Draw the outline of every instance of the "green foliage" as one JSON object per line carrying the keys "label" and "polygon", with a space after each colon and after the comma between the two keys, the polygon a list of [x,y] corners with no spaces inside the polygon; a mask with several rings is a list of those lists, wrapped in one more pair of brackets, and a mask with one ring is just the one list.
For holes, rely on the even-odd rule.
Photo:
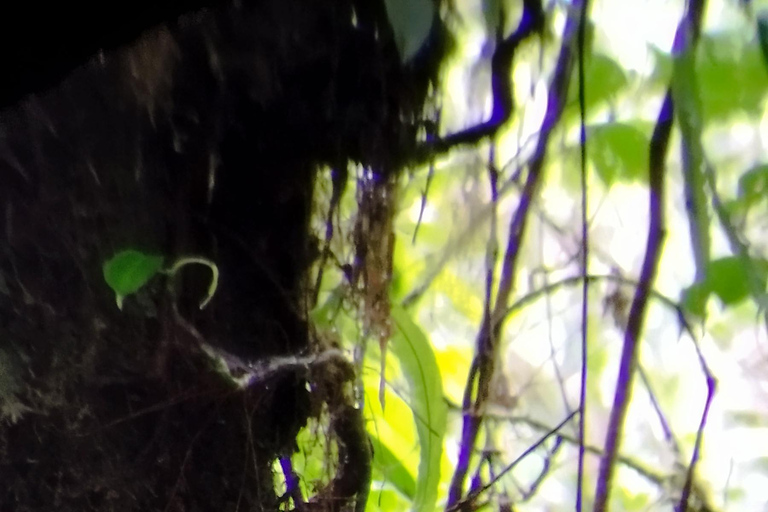
{"label": "green foliage", "polygon": [[[585,73],[585,106],[588,113],[602,106],[609,105],[618,98],[620,92],[626,88],[629,83],[623,68],[614,60],[603,54],[597,53],[587,57]],[[579,80],[575,77],[571,81],[567,104],[570,110],[569,115],[577,118],[579,114],[578,100],[579,88]]]}
{"label": "green foliage", "polygon": [[[716,295],[726,307],[736,305],[751,295],[753,288],[764,289],[767,275],[765,263],[749,262],[740,256],[729,256],[710,261],[707,270],[706,279],[695,283],[683,291],[682,306],[691,314],[701,317],[705,315],[707,300],[711,294]],[[750,272],[754,268],[755,274]]]}
{"label": "green foliage", "polygon": [[709,296],[711,291],[706,281],[701,281],[694,283],[683,291],[681,300],[681,304],[684,309],[685,310],[696,317],[703,318],[706,314],[706,309]]}
{"label": "green foliage", "polygon": [[759,116],[762,112],[762,102],[768,87],[768,75],[762,60],[761,51],[757,44],[746,44],[740,34],[719,33],[703,35],[699,44],[700,50],[697,66],[704,120],[709,121],[725,120],[735,113],[743,112],[753,116]]}
{"label": "green foliage", "polygon": [[591,126],[588,133],[590,157],[601,180],[608,186],[612,185],[615,181],[628,182],[642,181],[647,174],[648,166],[648,137],[638,129],[624,123],[605,123]]}
{"label": "green foliage", "polygon": [[[322,432],[323,426],[321,420],[328,420],[327,416],[323,416],[320,421],[311,417],[309,422],[299,433],[296,439],[298,450],[292,457],[292,463],[297,475],[301,476],[299,483],[303,496],[311,496],[313,491],[327,484],[329,479],[329,465],[338,458],[338,448],[335,440]],[[283,480],[279,476],[277,480]]]}
{"label": "green foliage", "polygon": [[749,276],[741,258],[737,257],[726,257],[710,262],[707,275],[707,279],[711,292],[718,296],[725,305],[733,305],[745,299],[749,294],[749,281],[751,277]]}
{"label": "green foliage", "polygon": [[410,389],[410,402],[420,444],[420,459],[417,484],[412,509],[422,511],[432,511],[435,506],[440,478],[440,466],[447,419],[447,406],[444,401],[441,374],[432,348],[426,336],[405,310],[399,307],[392,307],[392,319],[396,329],[390,344],[390,350],[397,358],[402,368]]}
{"label": "green foliage", "polygon": [[104,279],[116,295],[117,307],[121,309],[125,297],[138,291],[156,274],[160,271],[163,263],[163,256],[151,255],[132,249],[128,249],[118,253],[103,264],[103,271]]}
{"label": "green foliage", "polygon": [[374,470],[382,476],[383,481],[390,484],[405,497],[412,501],[414,500],[416,492],[416,483],[413,476],[398,457],[382,442],[375,436],[370,437],[374,455],[373,462]]}
{"label": "green foliage", "polygon": [[207,266],[211,271],[212,275],[207,294],[200,303],[200,309],[204,308],[214,295],[218,284],[219,271],[215,263],[205,258],[197,257],[182,257],[176,260],[169,270],[162,269],[163,257],[144,253],[133,249],[122,250],[103,264],[103,274],[105,280],[115,293],[118,308],[122,309],[123,302],[126,296],[135,293],[143,287],[158,273],[163,273],[173,277],[182,267],[191,264],[201,264]]}
{"label": "green foliage", "polygon": [[768,197],[768,165],[762,164],[753,167],[747,171],[739,178],[738,185],[738,191],[739,209],[747,210],[752,206],[759,203]]}

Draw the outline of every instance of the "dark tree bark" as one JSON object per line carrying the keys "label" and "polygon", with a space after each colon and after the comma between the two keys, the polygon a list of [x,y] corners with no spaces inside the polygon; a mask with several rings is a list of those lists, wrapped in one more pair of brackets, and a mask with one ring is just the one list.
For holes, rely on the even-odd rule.
{"label": "dark tree bark", "polygon": [[[337,478],[316,500],[326,499],[330,510],[344,510],[363,490],[367,444],[345,390],[351,369],[340,359],[268,372],[243,390],[217,372],[208,351],[224,356],[234,373],[277,356],[303,356],[315,349],[306,318],[309,269],[318,252],[308,227],[315,175],[325,164],[363,163],[384,180],[397,171],[416,143],[416,118],[425,98],[428,72],[417,75],[401,68],[386,20],[383,2],[364,0],[262,0],[177,15],[198,3],[178,4],[147,14],[136,2],[137,20],[97,20],[86,44],[69,46],[59,30],[28,72],[5,81],[0,100],[9,107],[0,113],[0,482],[0,510],[28,511],[277,510],[280,499],[273,488],[273,462],[293,452],[296,434],[322,401],[337,419],[335,427],[343,456]],[[166,264],[183,255],[199,255],[214,261],[222,272],[217,292],[206,310],[197,308],[210,279],[206,267],[184,269],[178,278],[158,276],[119,310],[101,272],[103,262],[126,247],[166,256]],[[110,51],[145,27],[160,21],[134,42]],[[98,48],[108,48],[67,73],[68,69]],[[11,70],[21,57],[8,54],[4,65]],[[358,472],[342,467],[346,462],[363,465]]]}

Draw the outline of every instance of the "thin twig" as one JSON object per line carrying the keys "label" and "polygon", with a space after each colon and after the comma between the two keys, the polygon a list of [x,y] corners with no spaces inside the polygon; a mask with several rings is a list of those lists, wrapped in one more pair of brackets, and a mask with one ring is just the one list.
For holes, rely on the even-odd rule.
{"label": "thin twig", "polygon": [[[563,34],[563,41],[550,88],[548,103],[539,140],[529,166],[529,171],[518,207],[510,223],[508,243],[503,260],[494,308],[490,319],[484,319],[477,336],[475,355],[471,364],[463,400],[464,414],[458,461],[449,488],[448,509],[462,502],[464,510],[471,510],[471,503],[462,499],[465,481],[471,457],[482,420],[482,415],[490,393],[490,385],[495,366],[496,346],[495,340],[499,339],[504,318],[516,274],[516,268],[529,213],[540,184],[550,136],[562,114],[573,68],[573,44],[579,21],[576,16],[569,15]],[[524,31],[541,7],[537,0],[525,0],[521,24],[516,32]]]}
{"label": "thin twig", "polygon": [[462,508],[465,504],[472,503],[477,497],[491,488],[504,476],[517,466],[517,465],[546,441],[550,437],[558,433],[576,415],[577,411],[575,411],[570,414],[560,423],[543,436],[536,442],[529,447],[520,455],[500,472],[496,475],[485,485],[479,489],[471,493],[461,501],[450,505],[446,508],[446,512],[454,512]]}
{"label": "thin twig", "polygon": [[[649,175],[650,216],[648,238],[640,280],[631,308],[623,345],[618,379],[605,442],[605,455],[601,458],[594,508],[595,512],[604,512],[608,504],[618,446],[621,440],[632,389],[634,373],[637,368],[639,340],[641,335],[649,291],[656,274],[661,254],[661,249],[665,233],[664,222],[664,192],[665,162],[671,130],[674,107],[671,88],[668,87],[650,144]],[[680,52],[685,42],[699,35],[704,3],[691,0],[677,30],[673,51]],[[705,424],[714,387],[710,385],[712,375],[707,375],[709,394],[701,424],[701,430]],[[692,479],[692,466],[689,472],[680,506],[685,509]],[[697,457],[702,432],[700,430],[693,455]],[[695,458],[690,465],[695,464]]]}
{"label": "thin twig", "polygon": [[[550,294],[559,289],[580,284],[585,277],[578,275],[570,277],[554,282],[530,292],[519,299],[505,311],[504,316],[507,317],[514,314],[518,311],[533,303],[543,296]],[[678,303],[673,299],[651,288],[648,293],[650,297],[659,301],[668,308],[675,312],[681,323],[682,328],[691,338],[695,339],[695,335],[692,327],[686,319],[684,314]],[[585,276],[591,282],[608,281],[623,285],[631,286],[636,289],[641,285],[639,281],[612,274],[592,274]]]}
{"label": "thin twig", "polygon": [[524,502],[530,500],[536,493],[545,479],[549,475],[552,464],[552,461],[559,451],[563,443],[563,436],[557,435],[553,447],[549,449],[544,457],[544,461],[541,470],[529,487],[530,488],[523,494],[520,500]]}
{"label": "thin twig", "polygon": [[[586,276],[588,272],[589,253],[588,205],[587,198],[588,194],[587,181],[587,137],[585,123],[586,112],[585,99],[585,75],[584,54],[586,26],[588,9],[588,1],[584,0],[581,6],[580,19],[577,40],[579,56],[578,64],[579,82],[580,138],[581,195],[581,226],[582,230],[581,251],[581,275]],[[584,278],[582,286],[581,333],[581,359],[579,409],[579,440],[577,482],[576,511],[581,512],[583,507],[584,451],[586,420],[586,397],[588,370],[587,358],[588,316],[588,298],[589,280]]]}
{"label": "thin twig", "polygon": [[[663,486],[669,477],[657,470],[631,458],[620,454],[617,457],[617,462],[627,467],[657,486]],[[488,415],[488,420],[503,421],[522,424],[541,432],[549,432],[551,427],[537,420],[523,416],[494,413]],[[561,431],[558,436],[566,442],[577,447],[579,446],[579,439]],[[602,449],[594,445],[586,444],[584,446],[585,452],[601,457],[603,453]]]}

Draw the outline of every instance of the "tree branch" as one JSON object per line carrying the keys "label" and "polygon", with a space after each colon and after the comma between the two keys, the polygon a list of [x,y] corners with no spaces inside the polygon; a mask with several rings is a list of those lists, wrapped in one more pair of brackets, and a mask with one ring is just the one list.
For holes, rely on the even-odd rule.
{"label": "tree branch", "polygon": [[[649,204],[650,214],[649,229],[644,261],[638,286],[631,307],[621,355],[619,373],[606,438],[604,453],[600,463],[594,508],[595,512],[604,512],[608,507],[616,458],[631,395],[634,374],[638,365],[639,343],[646,312],[649,292],[657,272],[664,236],[665,162],[671,130],[674,108],[672,89],[668,87],[650,144],[649,169]],[[677,30],[673,52],[680,53],[686,44],[699,36],[704,2],[691,0]],[[710,392],[702,421],[702,426],[706,419],[713,387],[709,387]],[[697,439],[696,454],[700,440]]]}
{"label": "tree branch", "polygon": [[471,364],[463,400],[464,415],[458,462],[449,489],[448,508],[459,506],[464,510],[472,510],[471,500],[463,500],[464,484],[490,389],[490,385],[495,367],[495,358],[503,321],[506,316],[507,304],[511,294],[516,273],[516,267],[530,208],[537,193],[543,170],[549,139],[562,113],[572,74],[574,41],[579,22],[578,1],[568,16],[563,36],[563,41],[550,88],[547,108],[536,148],[529,165],[529,171],[517,209],[510,223],[509,236],[497,289],[495,304],[491,314],[484,318],[477,336],[475,355]]}
{"label": "tree branch", "polygon": [[445,137],[429,140],[417,148],[410,163],[419,164],[426,163],[436,155],[442,154],[457,146],[466,145],[475,145],[485,138],[494,136],[498,131],[511,116],[513,110],[512,71],[513,60],[517,49],[521,43],[536,33],[540,33],[544,30],[545,17],[541,0],[523,0],[523,14],[516,30],[508,37],[500,42],[494,52],[491,63],[491,83],[493,103],[491,115],[487,121]]}
{"label": "tree branch", "polygon": [[606,510],[611,488],[616,458],[631,395],[634,374],[637,368],[639,340],[642,330],[650,289],[655,278],[665,235],[664,220],[664,188],[665,162],[672,124],[673,103],[671,93],[668,92],[665,97],[650,144],[649,200],[650,220],[644,262],[631,307],[623,344],[618,378],[607,432],[603,458],[601,458],[594,507],[595,512],[602,512]]}

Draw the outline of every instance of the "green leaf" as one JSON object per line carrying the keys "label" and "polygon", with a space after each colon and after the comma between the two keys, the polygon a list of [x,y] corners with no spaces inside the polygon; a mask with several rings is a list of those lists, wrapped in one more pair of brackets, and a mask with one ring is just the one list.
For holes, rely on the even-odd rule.
{"label": "green leaf", "polygon": [[434,6],[431,0],[385,0],[387,14],[394,33],[395,40],[402,63],[407,63],[417,54],[426,41],[430,33],[435,13]]}
{"label": "green leaf", "polygon": [[750,295],[750,277],[747,271],[747,267],[741,258],[736,256],[730,256],[711,261],[708,268],[707,279],[709,287],[713,293],[719,297],[725,305],[731,305],[739,302]]}
{"label": "green leaf", "polygon": [[768,420],[764,414],[755,411],[747,410],[733,410],[724,412],[724,426],[727,428],[765,428],[768,424]]}
{"label": "green leaf", "polygon": [[424,333],[412,320],[406,311],[398,306],[393,306],[391,313],[393,323],[396,327],[395,334],[390,342],[391,352],[397,357],[410,388],[411,406],[420,444],[420,459],[417,484],[413,505],[413,510],[431,512],[435,507],[440,476],[440,466],[447,419],[447,406],[444,400],[441,374],[432,348]]}
{"label": "green leaf", "polygon": [[[622,66],[614,60],[602,54],[597,53],[587,57],[585,73],[585,107],[588,112],[595,108],[610,102],[617,98],[618,94],[629,84]],[[570,107],[569,116],[579,116],[578,102],[579,84],[578,76],[573,76],[566,104]]]}
{"label": "green leaf", "polygon": [[703,111],[705,121],[716,120],[726,120],[734,114],[744,113],[757,117],[763,114],[762,105],[768,85],[768,77],[759,45],[755,42],[747,43],[744,39],[744,34],[735,34],[719,33],[715,34],[703,34],[699,43],[700,53],[697,65]]}
{"label": "green leaf", "polygon": [[699,318],[704,318],[705,316],[707,303],[711,290],[707,282],[697,282],[682,291],[681,305],[686,312]]}
{"label": "green leaf", "polygon": [[738,186],[738,196],[744,207],[749,207],[768,197],[768,165],[763,164],[754,167],[745,172],[739,179]]}
{"label": "green leaf", "polygon": [[122,309],[123,300],[128,295],[134,293],[144,286],[161,268],[163,261],[163,256],[151,255],[135,250],[130,249],[119,252],[103,265],[103,274],[105,280],[115,293],[118,308]]}
{"label": "green leaf", "polygon": [[374,455],[373,460],[374,469],[380,472],[385,481],[389,483],[403,495],[412,501],[415,495],[416,483],[412,475],[392,451],[375,436],[370,436],[372,446]]}
{"label": "green leaf", "polygon": [[597,172],[602,181],[608,186],[612,185],[616,180],[632,182],[640,180],[647,175],[649,139],[639,130],[629,125],[621,123],[606,123],[591,126],[588,135],[590,140],[589,149],[591,158]]}

